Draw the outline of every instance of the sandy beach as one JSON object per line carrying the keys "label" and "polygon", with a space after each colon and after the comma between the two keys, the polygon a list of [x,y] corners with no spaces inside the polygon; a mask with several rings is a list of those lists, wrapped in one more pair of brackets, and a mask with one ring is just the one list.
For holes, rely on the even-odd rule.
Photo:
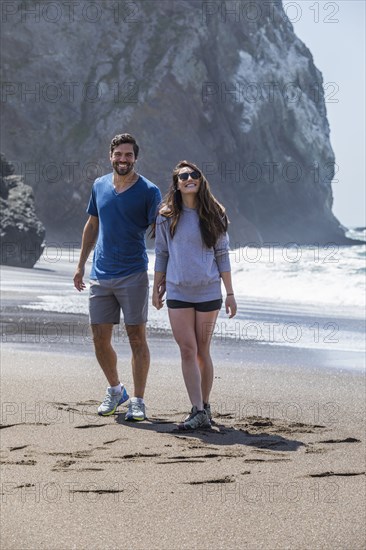
{"label": "sandy beach", "polygon": [[[216,337],[212,343],[215,377],[211,403],[215,422],[209,431],[177,433],[177,426],[190,408],[181,373],[179,351],[170,334],[148,327],[151,362],[146,394],[148,420],[141,423],[124,422],[124,405],[112,417],[100,418],[95,411],[104,394],[106,382],[94,356],[86,315],[31,309],[44,294],[58,294],[69,300],[80,298],[70,284],[73,266],[60,263],[56,269],[2,269],[1,433],[1,549],[44,550],[127,549],[135,546],[144,550],[205,549],[310,549],[355,550],[365,548],[365,382],[359,354],[337,350],[330,345],[311,349]],[[113,339],[119,358],[119,373],[128,390],[132,391],[130,353],[125,333],[116,330]],[[357,321],[343,320],[346,327]]]}
{"label": "sandy beach", "polygon": [[[65,549],[138,548],[160,550],[173,548],[196,549],[223,548],[275,549],[360,549],[365,547],[365,508],[364,381],[361,373],[331,368],[318,369],[315,357],[301,351],[217,342],[213,346],[216,374],[212,399],[215,422],[211,431],[177,434],[176,425],[185,415],[189,407],[180,371],[178,350],[172,339],[149,335],[152,360],[146,396],[149,420],[137,424],[124,422],[124,406],[113,417],[101,418],[96,415],[96,406],[103,395],[105,382],[89,345],[82,354],[71,349],[51,351],[46,346],[5,343],[2,350],[2,423],[1,427],[2,495],[2,549]],[[127,388],[132,387],[128,346],[122,341],[118,344],[120,373]]]}

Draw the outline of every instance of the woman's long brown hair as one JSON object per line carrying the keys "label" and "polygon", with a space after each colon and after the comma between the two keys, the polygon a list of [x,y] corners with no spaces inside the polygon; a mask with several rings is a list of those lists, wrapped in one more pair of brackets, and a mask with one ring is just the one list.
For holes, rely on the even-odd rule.
{"label": "woman's long brown hair", "polygon": [[209,184],[203,173],[194,163],[184,160],[179,162],[173,170],[172,179],[172,183],[159,209],[159,214],[167,218],[171,218],[170,232],[173,239],[183,206],[182,196],[178,188],[178,175],[182,167],[187,167],[200,173],[201,177],[201,181],[197,195],[197,208],[200,230],[203,241],[208,248],[212,248],[216,243],[220,235],[226,232],[229,222],[224,208],[217,200],[211,192]]}

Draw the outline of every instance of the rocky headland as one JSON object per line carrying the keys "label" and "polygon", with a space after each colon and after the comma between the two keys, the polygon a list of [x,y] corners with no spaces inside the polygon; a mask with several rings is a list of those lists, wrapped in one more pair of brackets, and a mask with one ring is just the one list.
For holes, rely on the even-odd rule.
{"label": "rocky headland", "polygon": [[232,247],[252,243],[351,243],[332,211],[333,198],[331,184],[335,169],[335,157],[331,144],[321,72],[315,67],[311,52],[297,36],[280,0],[269,2],[201,2],[184,0],[122,2],[76,3],[55,3],[46,10],[41,2],[26,16],[18,11],[8,15],[3,25],[3,68],[6,83],[3,92],[3,121],[5,153],[16,165],[16,169],[34,189],[38,212],[49,234],[80,240],[87,202],[94,178],[110,170],[108,158],[109,142],[115,134],[128,131],[136,136],[141,147],[137,170],[166,190],[175,164],[182,159],[191,160],[203,168],[216,196],[225,204],[231,221],[230,234]]}

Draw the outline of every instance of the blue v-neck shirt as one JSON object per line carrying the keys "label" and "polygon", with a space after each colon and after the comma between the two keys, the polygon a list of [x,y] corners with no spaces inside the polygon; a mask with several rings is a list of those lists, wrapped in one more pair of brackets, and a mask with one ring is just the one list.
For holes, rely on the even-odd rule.
{"label": "blue v-neck shirt", "polygon": [[99,178],[94,182],[87,210],[88,214],[99,217],[99,232],[94,252],[92,268],[90,275],[90,279],[108,279],[122,277],[147,270],[148,262],[145,241],[146,230],[154,222],[161,199],[161,193],[157,186],[141,175],[135,184],[121,193],[117,193],[113,184],[113,172]]}

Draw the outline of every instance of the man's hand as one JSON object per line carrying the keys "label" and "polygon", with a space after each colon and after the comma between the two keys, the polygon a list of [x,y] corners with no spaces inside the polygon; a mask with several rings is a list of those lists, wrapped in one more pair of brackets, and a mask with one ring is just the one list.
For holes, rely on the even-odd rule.
{"label": "man's hand", "polygon": [[73,279],[75,288],[80,292],[86,288],[86,286],[83,280],[84,272],[84,268],[77,268]]}
{"label": "man's hand", "polygon": [[154,277],[153,292],[152,299],[152,303],[155,308],[159,310],[163,307],[164,303],[163,297],[166,291],[166,276],[165,272],[156,272],[155,270]]}
{"label": "man's hand", "polygon": [[80,255],[77,268],[73,278],[75,288],[80,292],[86,288],[83,279],[85,269],[85,265],[98,236],[99,226],[99,218],[96,216],[90,215],[84,227],[82,238],[82,243]]}

